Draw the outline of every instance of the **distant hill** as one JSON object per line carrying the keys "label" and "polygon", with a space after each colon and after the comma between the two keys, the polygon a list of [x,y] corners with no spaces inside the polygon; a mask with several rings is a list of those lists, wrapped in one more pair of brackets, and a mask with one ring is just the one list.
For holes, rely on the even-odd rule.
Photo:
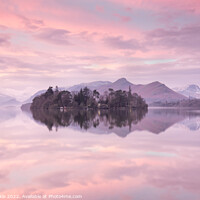
{"label": "distant hill", "polygon": [[28,113],[30,111],[31,103],[25,103],[27,104],[23,104],[21,107],[22,112],[23,111],[27,111]]}
{"label": "distant hill", "polygon": [[[89,89],[93,90],[103,85],[106,85],[112,83],[108,81],[94,81],[96,82],[83,83],[76,85],[75,85],[71,87],[60,87],[57,89],[62,90],[67,90],[71,92],[72,91],[78,91],[82,88],[86,87],[86,85]],[[41,90],[39,91],[34,94],[29,98],[25,101],[24,100],[23,104],[32,103],[32,100],[37,96],[38,96],[46,91],[47,90]]]}
{"label": "distant hill", "polygon": [[175,102],[155,102],[151,104],[151,106],[160,107],[177,107],[184,108],[182,107],[189,108],[200,109],[200,99],[192,98],[188,99],[190,98],[182,100]]}
{"label": "distant hill", "polygon": [[112,88],[115,90],[121,89],[122,90],[128,90],[130,85],[132,92],[136,93],[140,95],[145,99],[147,103],[151,103],[159,101],[160,102],[164,102],[168,101],[169,102],[173,102],[185,99],[187,99],[186,97],[176,92],[169,88],[165,85],[159,82],[153,82],[149,84],[143,85],[142,84],[136,85],[128,81],[124,78],[122,78],[108,85],[105,85],[98,88],[96,89],[102,93],[110,88]]}
{"label": "distant hill", "polygon": [[13,98],[7,95],[1,94],[0,95],[0,104],[4,103],[12,99],[13,99]]}
{"label": "distant hill", "polygon": [[0,106],[13,106],[20,105],[20,102],[15,99],[15,98],[4,94],[0,94]]}
{"label": "distant hill", "polygon": [[72,91],[80,91],[80,89],[85,87],[87,86],[90,90],[94,90],[102,86],[108,85],[112,83],[108,81],[94,81],[96,82],[83,83],[76,85],[75,85],[71,87],[67,88],[67,90],[71,92]]}
{"label": "distant hill", "polygon": [[132,87],[135,85],[133,84],[125,79],[126,78],[122,78],[112,83],[111,81],[109,84],[103,85],[97,88],[96,89],[101,93],[102,93],[109,90],[109,88],[111,88],[115,90],[123,90],[128,91],[130,85]]}
{"label": "distant hill", "polygon": [[161,83],[157,81],[146,85],[137,85],[133,87],[132,86],[132,90],[142,96],[147,102],[148,103],[153,103],[158,101],[161,102],[174,102],[186,99],[188,98],[174,91],[168,87],[164,84]]}
{"label": "distant hill", "polygon": [[[47,91],[45,90],[41,90],[35,93],[29,98],[22,103],[25,104],[32,103],[32,101],[35,97],[40,95],[45,92]],[[57,88],[60,90],[66,90],[69,88],[62,87]]]}
{"label": "distant hill", "polygon": [[[124,90],[128,91],[130,86],[133,93],[136,93],[140,95],[145,99],[148,104],[151,104],[157,102],[163,103],[168,102],[174,102],[187,99],[187,97],[174,91],[165,85],[159,82],[158,81],[147,84],[134,84],[130,82],[125,78],[120,78],[114,82],[104,81],[98,81],[87,83],[83,83],[67,88],[58,88],[61,89],[66,89],[70,91],[78,91],[82,88],[87,87],[92,90],[96,89],[97,90],[102,94],[110,88],[114,89],[115,90]],[[34,97],[41,94],[41,93],[45,92],[45,90],[41,90],[36,93],[32,96],[26,101],[23,103],[31,103]]]}
{"label": "distant hill", "polygon": [[39,91],[34,94],[29,98],[23,102],[23,104],[32,103],[32,100],[37,96],[38,96],[46,91],[47,90],[41,90]]}
{"label": "distant hill", "polygon": [[200,87],[197,85],[192,84],[192,85],[187,86],[183,88],[174,88],[175,91],[187,97],[197,98],[200,99]]}

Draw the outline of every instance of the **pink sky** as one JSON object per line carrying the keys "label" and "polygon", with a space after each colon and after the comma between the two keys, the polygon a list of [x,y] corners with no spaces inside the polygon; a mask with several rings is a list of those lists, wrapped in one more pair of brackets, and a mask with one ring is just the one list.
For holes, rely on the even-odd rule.
{"label": "pink sky", "polygon": [[42,0],[0,0],[0,70],[1,88],[0,92],[14,95],[22,99],[27,97],[40,89],[44,89],[50,86],[68,86],[82,82],[87,82],[99,80],[105,80],[114,81],[119,78],[124,77],[135,84],[140,83],[148,83],[154,81],[159,81],[171,87],[184,86],[192,83],[200,85],[200,69],[199,65],[200,61],[200,36],[200,27],[199,23],[200,17],[200,0],[140,0],[136,1],[128,0]]}

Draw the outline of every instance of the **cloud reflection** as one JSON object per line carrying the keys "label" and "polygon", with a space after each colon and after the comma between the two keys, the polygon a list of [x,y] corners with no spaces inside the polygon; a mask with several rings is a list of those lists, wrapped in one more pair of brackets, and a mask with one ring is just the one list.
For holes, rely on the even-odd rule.
{"label": "cloud reflection", "polygon": [[[200,182],[199,175],[200,163],[197,159],[200,155],[199,147],[200,137],[197,130],[192,132],[180,123],[180,120],[199,119],[197,112],[190,111],[150,109],[143,119],[134,124],[136,126],[146,120],[146,124],[158,123],[159,127],[162,120],[166,119],[168,121],[163,121],[164,127],[171,126],[165,130],[163,134],[150,134],[145,130],[147,126],[139,125],[144,128],[142,131],[136,130],[123,139],[113,134],[85,134],[81,131],[80,126],[77,121],[72,121],[70,126],[66,127],[60,126],[58,132],[53,131],[49,132],[47,128],[36,123],[28,116],[22,113],[18,113],[16,117],[1,123],[1,135],[0,140],[1,150],[0,163],[1,161],[0,174],[0,194],[9,194],[13,193],[18,194],[82,194],[84,199],[124,199],[125,197],[131,199],[155,199],[180,200],[191,199],[198,200],[200,197],[199,186]],[[105,125],[117,120],[110,117],[110,115],[102,115],[109,121],[102,121]],[[99,129],[97,128],[87,128],[88,132]],[[122,119],[121,124],[121,130],[126,124]]]}
{"label": "cloud reflection", "polygon": [[[95,111],[96,110],[83,111],[85,110],[79,111],[78,110],[61,112],[57,110],[32,110],[33,119],[38,122],[40,122],[48,127],[49,131],[53,129],[53,126],[57,130],[61,127],[79,128],[83,131],[88,130],[91,132],[98,134],[105,134],[114,133],[121,137],[126,137],[130,133],[139,130],[141,131],[146,130],[153,133],[158,134],[163,132],[173,125],[184,120],[185,119],[190,118],[188,119],[194,118],[200,115],[199,113],[187,110],[175,109],[150,109],[149,111],[145,110],[131,110],[133,111],[125,110],[115,110],[109,111],[103,110]],[[199,127],[197,126],[193,127],[193,129]]]}

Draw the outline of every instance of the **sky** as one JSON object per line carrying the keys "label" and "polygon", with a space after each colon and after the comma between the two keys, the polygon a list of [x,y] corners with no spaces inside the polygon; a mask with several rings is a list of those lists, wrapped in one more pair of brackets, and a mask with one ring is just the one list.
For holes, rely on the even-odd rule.
{"label": "sky", "polygon": [[120,78],[124,77],[135,84],[146,84],[155,81],[159,81],[165,84],[171,88],[176,87],[184,86],[188,84],[200,84],[200,0],[194,0],[77,0],[0,0],[0,78],[1,84],[0,93],[8,94],[16,97],[20,100],[27,98],[38,90],[56,86],[65,87],[84,82],[88,82],[101,80],[106,81],[114,81]]}

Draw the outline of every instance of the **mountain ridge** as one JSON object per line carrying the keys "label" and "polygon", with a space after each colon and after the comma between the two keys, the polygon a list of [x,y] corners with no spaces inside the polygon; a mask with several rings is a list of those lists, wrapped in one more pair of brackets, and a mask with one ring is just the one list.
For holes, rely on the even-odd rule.
{"label": "mountain ridge", "polygon": [[8,95],[7,95],[0,93],[0,106],[11,106],[20,105],[20,102],[15,99],[15,98]]}
{"label": "mountain ridge", "polygon": [[[61,88],[64,89],[69,90],[70,92],[74,91],[78,91],[82,88],[87,87],[92,90],[96,90],[100,92],[100,94],[102,94],[106,91],[108,91],[110,87],[111,88],[115,90],[123,90],[128,91],[130,87],[132,91],[131,92],[136,93],[144,98],[148,104],[150,104],[156,102],[174,102],[187,99],[187,97],[183,96],[183,95],[176,92],[171,89],[164,84],[158,81],[155,81],[151,83],[147,84],[134,84],[129,81],[125,78],[121,78],[113,82],[107,81],[96,81],[87,83],[83,83],[79,84],[66,88]],[[31,102],[34,97],[43,92],[45,91],[41,90],[36,93],[30,98],[29,99],[30,101],[24,101],[27,103],[31,103]]]}
{"label": "mountain ridge", "polygon": [[174,88],[174,89],[176,92],[181,94],[187,97],[191,98],[195,98],[200,99],[200,88],[199,86],[195,84],[190,84],[192,85],[188,85],[182,88]]}

